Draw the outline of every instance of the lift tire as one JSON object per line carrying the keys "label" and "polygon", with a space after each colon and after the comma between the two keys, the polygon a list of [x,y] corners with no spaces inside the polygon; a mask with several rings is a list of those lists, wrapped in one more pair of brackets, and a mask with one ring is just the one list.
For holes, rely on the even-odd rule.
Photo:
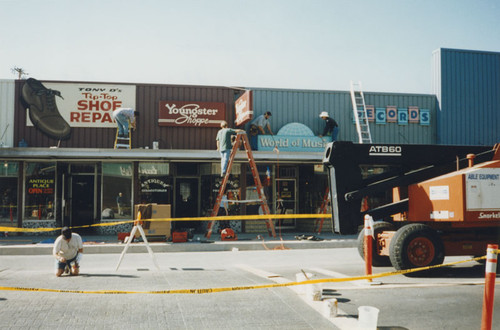
{"label": "lift tire", "polygon": [[[414,268],[430,266],[442,264],[444,260],[444,245],[438,233],[429,226],[424,224],[415,223],[404,226],[397,231],[393,237],[390,244],[390,260],[394,268],[398,270],[405,270]],[[416,274],[422,273],[418,271]]]}
{"label": "lift tire", "polygon": [[[382,256],[377,253],[377,243],[376,239],[372,239],[372,267],[384,267],[391,266],[391,262],[389,256]],[[378,234],[384,231],[395,231],[395,226],[388,222],[380,221],[374,223],[374,237],[377,238]],[[364,230],[361,230],[358,236],[357,242],[358,252],[364,261]]]}

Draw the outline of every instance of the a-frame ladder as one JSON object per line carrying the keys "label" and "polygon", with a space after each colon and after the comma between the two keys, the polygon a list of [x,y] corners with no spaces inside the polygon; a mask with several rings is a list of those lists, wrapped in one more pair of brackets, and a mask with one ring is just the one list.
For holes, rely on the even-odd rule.
{"label": "a-frame ladder", "polygon": [[353,109],[353,113],[357,131],[359,140],[359,143],[372,143],[371,134],[368,119],[366,107],[364,96],[362,89],[361,82],[356,83],[351,80],[351,98]]}
{"label": "a-frame ladder", "polygon": [[[211,215],[213,220],[208,223],[206,237],[210,238],[212,232],[213,224],[216,222],[215,217],[217,216],[222,198],[225,192],[227,183],[231,170],[235,156],[241,145],[242,142],[244,146],[252,173],[262,209],[264,214],[270,215],[270,211],[257,168],[248,138],[245,132],[238,132],[230,156],[225,176],[223,178]],[[269,235],[273,237],[276,237],[275,227],[271,219],[267,219],[266,224]]]}

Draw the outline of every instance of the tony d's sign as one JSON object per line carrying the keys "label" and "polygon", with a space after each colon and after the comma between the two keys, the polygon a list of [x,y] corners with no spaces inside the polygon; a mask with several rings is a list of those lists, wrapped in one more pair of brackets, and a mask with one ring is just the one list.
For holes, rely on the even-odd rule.
{"label": "tony d's sign", "polygon": [[159,119],[158,121],[160,126],[174,126],[207,127],[219,127],[221,122],[225,119],[225,103],[213,102],[192,102],[170,101],[160,101],[159,108]]}

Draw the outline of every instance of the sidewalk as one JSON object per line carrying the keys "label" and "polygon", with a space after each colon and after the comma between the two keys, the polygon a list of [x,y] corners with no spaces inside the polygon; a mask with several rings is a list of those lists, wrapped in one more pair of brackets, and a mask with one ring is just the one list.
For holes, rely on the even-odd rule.
{"label": "sidewalk", "polygon": [[[212,234],[211,239],[207,241],[203,234],[196,234],[190,241],[183,243],[161,242],[148,242],[154,252],[197,252],[242,250],[307,249],[316,249],[337,248],[356,247],[357,235],[340,235],[327,232],[319,234],[313,233],[285,233],[275,238],[262,234],[238,234],[238,241],[221,241],[219,234]],[[0,237],[0,255],[51,255],[53,242],[56,236],[31,236],[24,235],[18,236]],[[118,241],[117,235],[111,236],[82,235],[84,242],[84,253],[92,254],[105,253],[121,253],[126,245]],[[147,250],[143,242],[133,242],[126,253],[146,253]],[[301,236],[305,239],[295,238]]]}

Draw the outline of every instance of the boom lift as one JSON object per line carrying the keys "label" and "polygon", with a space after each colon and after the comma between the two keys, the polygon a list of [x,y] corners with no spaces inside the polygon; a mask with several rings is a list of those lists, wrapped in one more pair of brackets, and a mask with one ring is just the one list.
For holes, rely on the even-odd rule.
{"label": "boom lift", "polygon": [[[328,167],[330,188],[332,192],[332,214],[335,232],[343,234],[354,234],[358,232],[365,214],[369,214],[375,219],[384,220],[376,222],[374,227],[373,266],[387,266],[392,264],[397,270],[441,264],[445,256],[468,255],[482,255],[486,249],[486,244],[500,242],[500,144],[493,147],[465,146],[416,145],[361,144],[341,141],[328,144],[322,162]],[[364,198],[371,202],[367,210],[361,211],[361,203]],[[363,249],[361,232],[358,247],[362,255]],[[377,197],[380,205],[376,205]]]}

